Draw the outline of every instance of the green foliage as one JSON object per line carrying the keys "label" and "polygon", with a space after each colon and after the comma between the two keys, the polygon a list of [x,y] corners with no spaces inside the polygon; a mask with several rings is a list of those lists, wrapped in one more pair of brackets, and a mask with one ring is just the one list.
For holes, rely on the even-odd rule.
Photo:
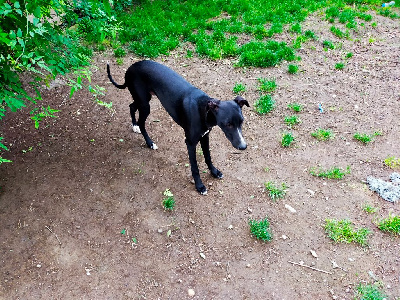
{"label": "green foliage", "polygon": [[262,96],[254,103],[254,107],[257,113],[261,114],[262,115],[271,112],[275,107],[275,101],[273,100],[271,95],[267,94]]}
{"label": "green foliage", "polygon": [[270,225],[270,224],[267,218],[262,219],[264,220],[257,221],[253,219],[249,220],[250,231],[252,235],[253,236],[258,239],[265,242],[273,240],[272,239],[272,234],[269,229]]}
{"label": "green foliage", "polygon": [[349,38],[350,36],[349,31],[344,32],[342,31],[338,28],[334,26],[333,25],[330,29],[331,31],[336,37],[341,38]]}
{"label": "green foliage", "polygon": [[333,139],[334,135],[331,130],[327,129],[328,130],[319,128],[317,130],[311,133],[311,136],[317,139],[317,140],[324,141],[331,139]]}
{"label": "green foliage", "polygon": [[383,219],[378,222],[378,227],[380,230],[394,234],[400,235],[400,217],[398,216],[394,216],[390,215],[389,217]]}
{"label": "green foliage", "polygon": [[283,198],[285,196],[287,189],[287,187],[285,183],[282,183],[280,188],[277,186],[271,181],[264,183],[266,191],[268,192],[269,196],[272,200],[275,200],[279,198]]}
{"label": "green foliage", "polygon": [[357,294],[355,299],[360,300],[382,300],[389,299],[387,295],[385,295],[383,291],[376,284],[372,285],[368,284],[362,284],[360,283],[357,287]]}
{"label": "green foliage", "polygon": [[265,78],[258,78],[259,85],[258,90],[262,93],[270,93],[274,92],[277,86],[275,80],[269,80]]}
{"label": "green foliage", "polygon": [[400,167],[400,158],[396,158],[395,156],[391,156],[389,157],[384,160],[384,164],[389,167],[392,168],[396,168]]}
{"label": "green foliage", "polygon": [[331,179],[340,179],[344,178],[345,175],[350,174],[351,170],[350,171],[350,166],[346,166],[348,167],[344,170],[338,167],[333,167],[329,169],[325,170],[324,170],[320,168],[317,171],[317,168],[315,167],[310,170],[310,174],[314,176]]}
{"label": "green foliage", "polygon": [[330,41],[328,40],[324,40],[323,43],[323,48],[326,50],[330,49],[334,49],[335,48],[334,44]]}
{"label": "green foliage", "polygon": [[377,208],[372,206],[373,205],[366,204],[364,205],[363,206],[363,210],[368,213],[371,214],[376,212],[377,210]]}
{"label": "green foliage", "polygon": [[362,246],[367,246],[368,244],[367,238],[372,232],[366,228],[354,229],[351,221],[347,220],[341,220],[327,219],[324,228],[329,238],[333,239],[337,243],[352,243],[352,242],[360,244]]}
{"label": "green foliage", "polygon": [[289,64],[288,67],[288,72],[291,74],[296,74],[298,72],[299,68],[297,65],[295,65]]}
{"label": "green foliage", "polygon": [[290,147],[295,140],[295,138],[292,133],[286,133],[282,136],[281,145],[284,147]]}
{"label": "green foliage", "polygon": [[291,109],[295,112],[301,112],[303,108],[303,105],[302,105],[298,103],[291,103],[290,105],[289,103],[287,107]]}
{"label": "green foliage", "polygon": [[246,88],[245,85],[244,85],[240,83],[236,83],[234,87],[233,88],[233,93],[237,95],[241,95],[245,93],[246,92]]}
{"label": "green foliage", "polygon": [[165,197],[162,202],[162,204],[165,210],[169,210],[171,211],[174,209],[175,205],[175,201],[173,193],[168,189],[166,189],[163,193],[163,194]]}
{"label": "green foliage", "polygon": [[119,47],[118,48],[114,50],[114,55],[116,58],[120,58],[126,56],[126,52],[123,48]]}
{"label": "green foliage", "polygon": [[284,119],[284,121],[288,127],[292,128],[296,125],[302,122],[300,120],[296,115],[291,115],[293,116],[286,116]]}
{"label": "green foliage", "polygon": [[353,53],[352,52],[348,52],[346,55],[346,58],[349,59],[352,57],[353,57]]}
{"label": "green foliage", "polygon": [[367,144],[373,141],[374,137],[376,136],[383,135],[379,132],[376,132],[372,134],[360,133],[355,133],[353,137],[355,139],[365,144]]}
{"label": "green foliage", "polygon": [[339,62],[341,63],[336,63],[335,65],[335,69],[340,70],[344,69],[345,66],[344,63]]}

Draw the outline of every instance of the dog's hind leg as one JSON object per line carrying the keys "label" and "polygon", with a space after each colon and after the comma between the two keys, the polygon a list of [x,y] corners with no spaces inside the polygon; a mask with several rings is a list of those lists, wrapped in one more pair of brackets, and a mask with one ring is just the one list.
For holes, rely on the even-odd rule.
{"label": "dog's hind leg", "polygon": [[137,110],[136,103],[134,102],[130,104],[130,111],[132,122],[132,128],[135,133],[141,133],[140,129],[136,121],[135,114]]}
{"label": "dog's hind leg", "polygon": [[209,146],[209,135],[207,132],[200,140],[200,142],[205,160],[206,163],[213,177],[221,179],[222,177],[223,179],[223,174],[218,169],[214,167],[211,160],[211,156]]}

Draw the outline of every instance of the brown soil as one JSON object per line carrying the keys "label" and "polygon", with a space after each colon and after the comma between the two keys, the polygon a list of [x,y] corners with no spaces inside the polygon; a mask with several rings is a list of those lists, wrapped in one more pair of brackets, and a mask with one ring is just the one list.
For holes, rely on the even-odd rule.
{"label": "brown soil", "polygon": [[[247,85],[246,99],[253,105],[258,98],[257,77],[275,78],[278,87],[274,95],[278,107],[271,113],[262,117],[246,106],[243,110],[246,119],[243,130],[249,148],[241,153],[233,148],[218,127],[209,134],[213,161],[224,174],[224,180],[212,179],[199,153],[202,178],[208,189],[208,196],[199,196],[192,183],[183,130],[171,120],[156,98],[152,100],[152,110],[147,127],[159,150],[146,149],[142,136],[131,132],[129,112],[130,96],[128,90],[118,90],[109,83],[105,70],[106,60],[112,60],[111,71],[116,81],[122,83],[125,69],[138,58],[126,58],[123,66],[116,65],[111,55],[98,56],[93,63],[93,83],[108,89],[103,101],[113,101],[113,111],[95,104],[89,92],[79,91],[69,100],[69,87],[64,85],[43,91],[43,104],[60,110],[59,118],[44,120],[36,131],[26,112],[8,115],[2,122],[2,134],[11,150],[3,155],[15,162],[1,165],[0,184],[1,252],[0,299],[187,299],[189,288],[196,292],[192,299],[353,299],[357,284],[378,281],[391,300],[400,297],[400,239],[380,231],[375,224],[377,219],[400,213],[399,205],[386,202],[368,189],[364,182],[369,174],[386,180],[393,171],[382,163],[389,156],[400,157],[400,65],[399,61],[400,30],[398,21],[374,15],[378,27],[360,27],[351,40],[336,40],[329,30],[331,25],[317,17],[310,18],[303,26],[304,30],[312,28],[320,40],[306,43],[298,52],[300,72],[296,75],[288,75],[286,62],[274,68],[234,68],[234,60],[211,61],[198,58],[186,59],[184,49],[157,60],[172,68],[211,96],[224,100],[233,98],[232,89],[236,81]],[[357,226],[372,229],[368,249],[352,244],[335,244],[324,232],[325,219],[350,219]],[[280,145],[281,134],[289,130],[282,120],[292,113],[286,106],[294,102],[305,104],[305,110],[299,114],[302,123],[292,130],[296,138],[295,146],[287,149]],[[268,243],[258,241],[250,235],[248,223],[249,218],[260,219],[269,217],[274,238]],[[326,180],[310,176],[309,169],[314,166],[351,168],[351,173],[342,180]],[[289,185],[288,194],[282,199],[273,202],[263,189],[267,180]],[[374,133],[377,129],[384,133],[367,146],[355,141],[352,136],[356,132]],[[327,142],[318,142],[309,134],[319,127],[332,129],[336,138]],[[163,191],[168,188],[175,194],[176,206],[173,212],[165,212],[161,204]],[[324,52],[322,45],[324,38],[343,43],[341,48]],[[335,64],[343,60],[347,51],[354,54],[342,71],[335,70]],[[375,214],[368,214],[361,208],[367,203],[379,209]],[[289,261],[308,265],[328,273],[289,263]],[[290,212],[284,205],[291,205],[297,212]],[[281,35],[282,40],[291,40],[290,36]],[[324,107],[323,114],[318,109],[319,102]]]}

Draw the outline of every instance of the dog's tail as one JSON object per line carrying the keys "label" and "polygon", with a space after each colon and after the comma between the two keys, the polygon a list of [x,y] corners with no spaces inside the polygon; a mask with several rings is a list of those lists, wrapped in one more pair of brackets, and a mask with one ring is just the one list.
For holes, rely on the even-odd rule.
{"label": "dog's tail", "polygon": [[108,62],[107,65],[107,71],[108,77],[111,82],[112,84],[113,82],[113,85],[120,89],[125,89],[126,87],[125,83],[122,85],[117,84],[113,79],[110,73],[110,68]]}

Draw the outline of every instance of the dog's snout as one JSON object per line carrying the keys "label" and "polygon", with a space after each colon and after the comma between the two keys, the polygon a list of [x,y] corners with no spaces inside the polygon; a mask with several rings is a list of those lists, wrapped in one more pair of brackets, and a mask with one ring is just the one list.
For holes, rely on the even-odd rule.
{"label": "dog's snout", "polygon": [[245,150],[247,148],[247,144],[242,144],[238,146],[238,149],[241,150]]}

